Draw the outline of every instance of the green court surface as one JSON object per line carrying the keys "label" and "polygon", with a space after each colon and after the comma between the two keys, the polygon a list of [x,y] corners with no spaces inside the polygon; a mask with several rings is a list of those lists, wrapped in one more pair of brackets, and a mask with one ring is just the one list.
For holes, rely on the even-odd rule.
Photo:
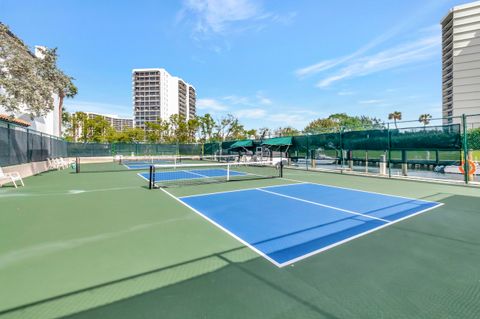
{"label": "green court surface", "polygon": [[[346,243],[283,268],[277,267],[195,213],[161,190],[148,190],[146,181],[136,175],[137,171],[101,172],[74,174],[70,170],[43,173],[25,180],[26,188],[0,187],[0,318],[265,318],[478,318],[480,314],[480,192],[478,188],[384,179],[286,169],[283,178],[176,187],[167,190],[176,196],[181,196],[306,181],[441,202],[445,205]],[[245,203],[246,210],[256,203]]]}

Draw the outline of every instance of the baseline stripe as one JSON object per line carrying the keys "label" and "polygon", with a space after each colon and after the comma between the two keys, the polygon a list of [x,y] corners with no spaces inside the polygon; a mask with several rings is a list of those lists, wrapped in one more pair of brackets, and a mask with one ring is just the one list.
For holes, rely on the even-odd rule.
{"label": "baseline stripe", "polygon": [[392,221],[368,215],[336,207],[319,203],[295,197],[274,192],[259,188],[257,188],[257,190],[268,193],[287,198],[295,200],[300,201],[319,206],[336,210],[344,212],[355,215],[357,215],[372,219],[381,221],[386,223],[390,223]]}

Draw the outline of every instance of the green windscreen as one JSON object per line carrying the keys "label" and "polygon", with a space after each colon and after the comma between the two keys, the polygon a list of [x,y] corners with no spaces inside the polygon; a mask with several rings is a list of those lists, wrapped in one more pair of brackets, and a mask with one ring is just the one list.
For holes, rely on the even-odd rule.
{"label": "green windscreen", "polygon": [[459,124],[450,124],[452,125],[430,126],[395,129],[390,131],[391,141],[391,149],[428,149],[432,150],[436,149],[447,150],[458,150],[462,148],[461,130]]}

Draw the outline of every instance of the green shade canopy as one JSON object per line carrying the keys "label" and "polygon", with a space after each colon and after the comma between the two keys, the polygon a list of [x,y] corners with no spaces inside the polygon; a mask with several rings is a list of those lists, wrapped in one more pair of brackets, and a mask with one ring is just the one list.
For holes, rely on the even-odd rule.
{"label": "green shade canopy", "polygon": [[288,146],[292,145],[292,137],[290,136],[286,137],[281,137],[273,138],[263,141],[262,145],[273,146]]}
{"label": "green shade canopy", "polygon": [[239,140],[241,141],[237,141],[229,147],[230,151],[232,149],[246,148],[250,148],[253,147],[253,141],[251,140]]}

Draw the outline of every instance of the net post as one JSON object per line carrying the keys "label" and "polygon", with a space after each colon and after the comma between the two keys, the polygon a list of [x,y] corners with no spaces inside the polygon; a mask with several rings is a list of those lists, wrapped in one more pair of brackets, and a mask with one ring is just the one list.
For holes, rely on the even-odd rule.
{"label": "net post", "polygon": [[228,164],[227,167],[227,181],[230,181],[230,166],[232,165]]}
{"label": "net post", "polygon": [[283,166],[283,162],[281,159],[279,167],[279,177],[282,178],[283,178],[283,170],[284,164]]}
{"label": "net post", "polygon": [[155,182],[154,174],[155,176],[154,167],[153,165],[150,165],[149,172],[149,189],[153,189],[153,186]]}
{"label": "net post", "polygon": [[76,173],[80,173],[80,157],[76,157],[75,166]]}

